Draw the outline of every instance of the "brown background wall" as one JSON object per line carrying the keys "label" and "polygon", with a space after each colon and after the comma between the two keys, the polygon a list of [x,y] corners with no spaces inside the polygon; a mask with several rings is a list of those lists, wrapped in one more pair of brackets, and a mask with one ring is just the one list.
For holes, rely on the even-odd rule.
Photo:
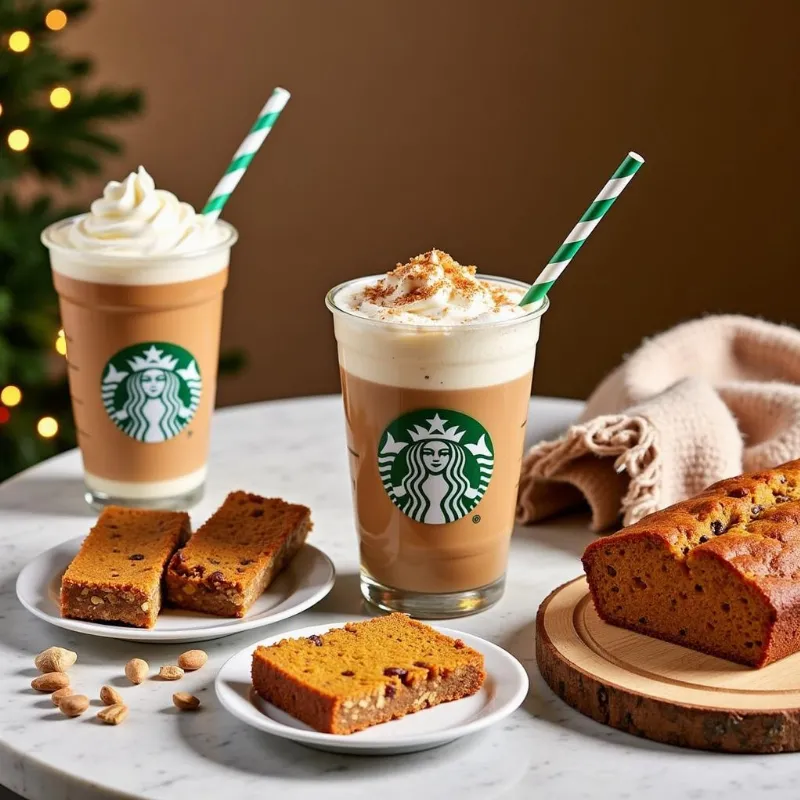
{"label": "brown background wall", "polygon": [[241,233],[226,301],[223,343],[248,348],[251,368],[220,386],[220,403],[334,391],[338,386],[330,321],[321,301],[327,288],[343,279],[382,270],[434,245],[488,272],[532,280],[629,148],[643,153],[647,163],[557,286],[544,328],[534,389],[539,393],[584,397],[601,375],[646,335],[703,312],[740,312],[798,324],[798,107],[800,4],[795,0],[702,0],[226,0],[100,0],[89,20],[65,31],[67,46],[97,59],[97,80],[143,87],[148,105],[146,116],[119,127],[128,145],[125,157],[110,164],[106,175],[77,189],[84,202],[100,191],[103,181],[144,163],[161,186],[200,207],[273,86],[284,85],[294,93],[289,107],[225,211]]}

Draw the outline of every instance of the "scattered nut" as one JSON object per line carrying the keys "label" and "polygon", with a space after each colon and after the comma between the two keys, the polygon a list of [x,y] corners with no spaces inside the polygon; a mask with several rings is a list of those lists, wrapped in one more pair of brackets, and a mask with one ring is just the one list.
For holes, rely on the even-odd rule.
{"label": "scattered nut", "polygon": [[188,595],[193,595],[196,591],[196,587],[191,584],[187,584],[183,587],[182,592]]}
{"label": "scattered nut", "polygon": [[58,704],[59,709],[65,716],[72,717],[77,717],[84,713],[89,708],[89,698],[84,695],[70,695],[62,698]]}
{"label": "scattered nut", "polygon": [[208,656],[203,650],[197,649],[184,652],[177,659],[178,666],[186,671],[194,671],[199,669],[207,663]]}
{"label": "scattered nut", "polygon": [[104,600],[98,596],[91,596],[90,598],[90,602],[94,605],[100,605],[104,604]]}
{"label": "scattered nut", "polygon": [[76,662],[77,656],[76,652],[59,647],[50,647],[43,651],[37,655],[34,662],[36,667],[41,673],[60,672],[64,672]]}
{"label": "scattered nut", "polygon": [[185,692],[174,693],[172,697],[173,703],[178,709],[185,711],[193,711],[200,707],[200,701],[197,697]]}
{"label": "scattered nut", "polygon": [[128,661],[125,667],[125,676],[135,685],[141,684],[147,677],[149,670],[149,666],[147,662],[142,659],[135,658]]}
{"label": "scattered nut", "polygon": [[140,607],[142,611],[146,613],[148,612],[150,607],[150,603],[146,601],[142,603]]}
{"label": "scattered nut", "polygon": [[52,693],[69,685],[69,678],[67,674],[60,672],[50,672],[39,676],[31,681],[31,687],[37,691],[48,693]]}
{"label": "scattered nut", "polygon": [[100,689],[99,697],[102,703],[107,706],[115,705],[117,704],[124,705],[124,700],[118,691],[111,686],[105,685]]}
{"label": "scattered nut", "polygon": [[123,704],[116,704],[103,708],[98,713],[96,717],[104,723],[110,725],[117,725],[124,721],[128,714],[129,708]]}
{"label": "scattered nut", "polygon": [[55,691],[51,696],[51,698],[53,705],[58,706],[62,698],[64,698],[73,695],[73,689],[69,686],[67,686]]}
{"label": "scattered nut", "polygon": [[160,668],[159,677],[163,680],[172,681],[180,679],[184,676],[184,671],[181,667],[173,665],[164,665]]}

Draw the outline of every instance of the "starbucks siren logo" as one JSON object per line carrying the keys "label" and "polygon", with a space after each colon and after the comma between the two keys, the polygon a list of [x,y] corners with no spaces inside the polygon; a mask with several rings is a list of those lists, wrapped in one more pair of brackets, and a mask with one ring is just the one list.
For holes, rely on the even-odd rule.
{"label": "starbucks siren logo", "polygon": [[202,380],[194,357],[185,349],[175,344],[160,342],[144,342],[120,350],[106,363],[101,386],[103,403],[110,418],[123,433],[141,442],[150,443],[163,442],[177,435],[192,420],[200,401],[202,390]]}
{"label": "starbucks siren logo", "polygon": [[428,524],[441,524],[453,522],[467,515],[482,499],[493,475],[494,452],[490,435],[478,421],[460,412],[441,409],[422,409],[402,415],[387,426],[380,439],[378,450],[378,467],[383,485],[392,503],[413,520]]}

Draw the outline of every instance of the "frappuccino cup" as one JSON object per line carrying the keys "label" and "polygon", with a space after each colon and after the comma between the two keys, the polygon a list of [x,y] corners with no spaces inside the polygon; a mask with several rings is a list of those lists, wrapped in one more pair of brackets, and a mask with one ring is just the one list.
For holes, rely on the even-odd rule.
{"label": "frappuccino cup", "polygon": [[334,317],[346,420],[355,515],[360,547],[362,595],[375,605],[425,618],[448,618],[473,613],[493,605],[503,594],[539,327],[548,302],[525,308],[517,306],[528,285],[499,278],[479,276],[440,251],[431,251],[388,274],[348,282],[330,291],[326,302]]}
{"label": "frappuccino cup", "polygon": [[206,474],[210,422],[215,398],[223,292],[227,282],[230,251],[237,238],[236,230],[226,222],[206,220],[168,192],[155,189],[151,178],[142,168],[122,182],[111,182],[88,214],[58,222],[43,231],[42,241],[48,247],[67,345],[68,378],[89,503],[95,505],[114,504],[163,508],[185,508],[202,497]]}

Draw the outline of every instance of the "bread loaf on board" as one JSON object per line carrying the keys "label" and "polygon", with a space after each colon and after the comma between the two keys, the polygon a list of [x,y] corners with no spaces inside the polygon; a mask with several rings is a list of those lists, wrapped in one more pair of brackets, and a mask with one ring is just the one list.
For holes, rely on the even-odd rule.
{"label": "bread loaf on board", "polygon": [[595,607],[603,621],[743,664],[761,667],[800,650],[800,459],[772,469],[720,481],[697,496],[650,515],[611,536],[593,542],[584,553],[583,562]]}

